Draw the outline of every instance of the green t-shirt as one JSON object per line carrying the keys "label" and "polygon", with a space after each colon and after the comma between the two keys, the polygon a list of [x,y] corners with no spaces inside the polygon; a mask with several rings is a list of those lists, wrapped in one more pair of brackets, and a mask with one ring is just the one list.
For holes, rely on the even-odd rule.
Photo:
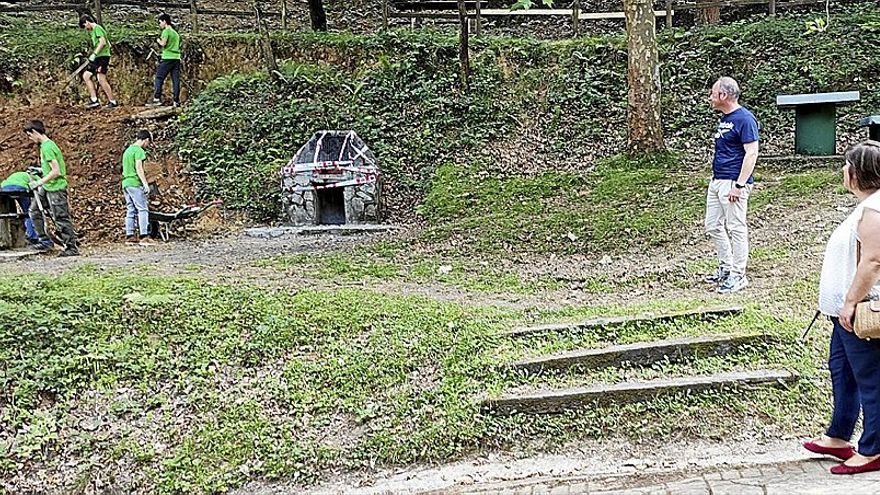
{"label": "green t-shirt", "polygon": [[0,183],[0,188],[8,186],[16,186],[23,187],[27,188],[31,180],[36,180],[26,172],[20,171],[22,172],[16,172],[12,174],[5,180]]}
{"label": "green t-shirt", "polygon": [[98,52],[96,54],[97,57],[110,57],[110,43],[109,38],[105,29],[101,26],[96,24],[94,28],[91,31],[91,39],[93,48],[97,48],[100,38],[102,37],[106,40],[103,48]]}
{"label": "green t-shirt", "polygon": [[170,26],[162,30],[161,39],[165,40],[166,42],[161,54],[161,59],[178,60],[181,58],[180,49],[180,38],[178,33]]}
{"label": "green t-shirt", "polygon": [[58,191],[66,189],[68,184],[66,170],[66,165],[59,147],[51,140],[47,140],[40,145],[41,166],[44,178],[51,172],[51,167],[50,162],[55,159],[58,163],[60,172],[60,176],[44,184],[43,189],[50,192]]}
{"label": "green t-shirt", "polygon": [[146,153],[141,147],[136,144],[131,144],[125,151],[123,155],[123,161],[122,165],[123,173],[122,188],[135,187],[142,187],[143,185],[137,174],[136,163],[139,160],[143,161],[146,157]]}

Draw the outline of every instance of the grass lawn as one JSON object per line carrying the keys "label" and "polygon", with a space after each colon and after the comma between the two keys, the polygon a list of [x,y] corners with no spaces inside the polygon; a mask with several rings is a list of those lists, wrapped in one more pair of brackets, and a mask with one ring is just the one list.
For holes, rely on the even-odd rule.
{"label": "grass lawn", "polygon": [[[821,364],[821,347],[778,346],[748,349],[731,359],[700,359],[639,370],[612,370],[589,376],[573,374],[547,378],[545,384],[669,376],[772,365],[797,370],[805,378],[791,389],[675,396],[618,408],[601,408],[556,416],[499,418],[480,413],[479,400],[512,387],[534,385],[538,380],[509,372],[502,364],[518,357],[546,351],[714,331],[731,332],[764,331],[790,341],[803,321],[793,317],[778,317],[754,307],[714,328],[690,319],[652,332],[637,326],[620,327],[611,334],[547,335],[516,341],[500,336],[499,331],[526,317],[525,313],[376,293],[362,288],[319,291],[236,285],[213,285],[195,277],[155,278],[118,271],[100,274],[88,268],[60,277],[36,275],[0,278],[0,340],[2,425],[0,465],[4,477],[34,469],[63,470],[63,462],[77,460],[81,479],[103,470],[131,470],[137,491],[167,493],[209,493],[223,491],[254,478],[286,478],[314,484],[326,471],[449,460],[493,448],[531,449],[533,437],[549,438],[545,446],[573,440],[623,434],[637,439],[666,434],[713,437],[750,432],[758,435],[812,428],[818,419],[814,407],[827,392],[815,369]],[[546,320],[690,307],[704,302],[672,299],[643,307],[591,307],[536,315]]]}

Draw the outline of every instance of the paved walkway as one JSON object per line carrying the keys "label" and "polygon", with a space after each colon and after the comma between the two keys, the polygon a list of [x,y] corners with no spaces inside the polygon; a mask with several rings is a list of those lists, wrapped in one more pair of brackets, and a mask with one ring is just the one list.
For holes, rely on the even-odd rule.
{"label": "paved walkway", "polygon": [[813,459],[799,462],[761,465],[728,470],[641,478],[630,476],[619,476],[604,478],[546,478],[514,481],[490,485],[463,487],[451,493],[481,495],[496,494],[523,495],[571,495],[578,494],[601,495],[797,495],[805,494],[839,495],[871,495],[880,494],[880,472],[849,476],[830,475],[829,469],[838,463],[828,460]]}

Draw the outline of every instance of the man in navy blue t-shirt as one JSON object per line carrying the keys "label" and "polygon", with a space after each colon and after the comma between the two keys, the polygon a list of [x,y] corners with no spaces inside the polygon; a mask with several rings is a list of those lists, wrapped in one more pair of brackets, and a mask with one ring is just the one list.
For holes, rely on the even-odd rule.
{"label": "man in navy blue t-shirt", "polygon": [[747,207],[753,181],[752,175],[758,155],[759,145],[759,126],[753,114],[739,104],[740,89],[736,81],[729,77],[722,77],[713,85],[710,97],[712,108],[722,113],[715,135],[715,152],[713,162],[713,176],[708,189],[705,223],[705,229],[715,244],[719,260],[719,267],[713,274],[707,277],[707,281],[719,284],[718,293],[729,293],[739,291],[747,286],[746,268],[749,250],[746,217]]}

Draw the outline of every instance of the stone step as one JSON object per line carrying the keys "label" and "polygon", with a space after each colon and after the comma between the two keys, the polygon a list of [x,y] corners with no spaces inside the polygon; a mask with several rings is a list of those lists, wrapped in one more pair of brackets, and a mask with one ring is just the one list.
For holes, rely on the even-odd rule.
{"label": "stone step", "polygon": [[526,394],[510,395],[495,399],[486,399],[482,405],[483,410],[500,415],[510,415],[518,412],[534,414],[555,413],[586,406],[633,403],[649,399],[672,392],[699,392],[729,388],[750,388],[758,386],[784,386],[786,383],[796,381],[798,377],[796,373],[781,369],[762,369],[751,371],[724,372],[706,376],[686,377],[614,384],[603,384],[587,387],[542,391]]}
{"label": "stone step", "polygon": [[644,342],[591,349],[580,349],[520,360],[510,364],[511,367],[533,373],[539,373],[546,370],[561,370],[578,366],[590,369],[598,369],[623,365],[646,366],[663,361],[677,362],[692,356],[717,356],[731,353],[743,346],[770,342],[772,338],[765,334],[751,334],[749,335],[714,335],[694,337],[682,337],[658,341]]}
{"label": "stone step", "polygon": [[713,308],[656,314],[646,314],[592,319],[573,323],[558,323],[514,328],[503,333],[504,335],[512,337],[521,337],[543,332],[566,331],[580,331],[592,328],[598,328],[619,325],[642,323],[650,322],[655,324],[664,323],[680,319],[691,317],[702,319],[716,318],[740,314],[744,309],[739,306]]}

